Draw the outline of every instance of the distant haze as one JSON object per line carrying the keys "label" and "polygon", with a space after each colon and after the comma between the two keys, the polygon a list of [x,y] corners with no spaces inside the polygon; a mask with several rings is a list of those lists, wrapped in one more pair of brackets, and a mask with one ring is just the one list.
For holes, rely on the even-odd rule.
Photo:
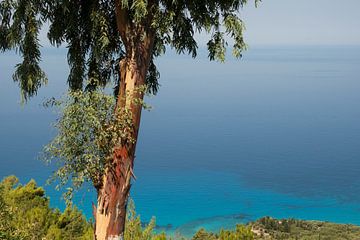
{"label": "distant haze", "polygon": [[250,6],[245,7],[242,13],[243,18],[247,27],[246,37],[248,44],[263,45],[360,45],[360,0],[346,0],[342,1],[328,0],[263,0],[257,8]]}

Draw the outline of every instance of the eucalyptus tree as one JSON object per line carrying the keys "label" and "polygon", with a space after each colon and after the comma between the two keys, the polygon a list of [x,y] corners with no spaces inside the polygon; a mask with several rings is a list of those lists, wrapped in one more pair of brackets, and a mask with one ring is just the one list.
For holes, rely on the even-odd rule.
{"label": "eucalyptus tree", "polygon": [[[39,32],[43,26],[48,26],[48,38],[53,46],[58,47],[63,44],[68,48],[67,56],[70,71],[67,81],[71,90],[85,90],[90,92],[105,86],[109,82],[115,82],[115,93],[116,101],[111,114],[116,118],[106,118],[113,124],[108,124],[105,132],[116,132],[118,141],[109,147],[111,151],[104,151],[91,161],[98,161],[95,165],[100,168],[75,159],[86,159],[88,153],[85,149],[66,155],[60,155],[64,161],[59,175],[64,180],[71,178],[76,179],[76,184],[80,184],[84,181],[91,181],[98,193],[97,204],[94,208],[95,226],[95,238],[99,240],[106,239],[123,239],[126,204],[130,189],[137,137],[139,129],[143,98],[146,91],[155,94],[158,89],[159,74],[155,65],[155,59],[165,53],[167,46],[179,53],[186,53],[196,57],[198,46],[195,33],[206,32],[209,39],[207,46],[209,59],[223,61],[228,44],[227,40],[231,38],[232,50],[235,57],[240,57],[242,52],[246,47],[243,37],[244,25],[238,13],[248,0],[225,0],[221,1],[203,0],[188,1],[160,0],[17,0],[1,0],[0,5],[0,51],[16,49],[23,59],[16,67],[13,79],[18,82],[23,100],[26,101],[37,93],[38,89],[48,81],[46,75],[39,65],[41,58]],[[98,103],[111,104],[107,98],[100,97]],[[101,110],[102,106],[96,105],[92,110]],[[117,123],[121,125],[125,121],[122,127],[114,127]],[[65,143],[59,147],[69,147]]]}

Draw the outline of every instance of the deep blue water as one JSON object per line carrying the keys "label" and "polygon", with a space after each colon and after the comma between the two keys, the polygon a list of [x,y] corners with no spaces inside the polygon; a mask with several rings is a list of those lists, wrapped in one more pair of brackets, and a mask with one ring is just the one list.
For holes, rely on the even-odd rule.
{"label": "deep blue water", "polygon": [[[235,60],[230,57],[225,64],[207,61],[205,53],[195,60],[185,56],[177,56],[172,53],[158,60],[158,66],[161,72],[161,87],[158,96],[146,99],[154,108],[149,112],[144,111],[135,166],[136,180],[133,185],[132,194],[138,211],[145,222],[155,215],[159,226],[171,226],[167,230],[190,234],[202,225],[216,231],[220,226],[233,227],[235,223],[253,220],[265,215],[322,220],[346,223],[360,224],[360,47],[255,47],[246,52],[242,60]],[[36,159],[42,148],[55,133],[50,124],[56,117],[51,110],[42,108],[41,104],[46,98],[63,94],[68,71],[64,50],[48,50],[43,53],[43,65],[50,79],[48,86],[42,88],[37,97],[21,107],[18,87],[10,78],[19,58],[11,53],[0,55],[0,177],[15,173],[23,183],[33,178],[40,184],[44,184],[52,170]],[[82,192],[75,197],[79,207],[89,216],[93,194]],[[52,186],[45,186],[53,206],[64,207],[60,195]]]}

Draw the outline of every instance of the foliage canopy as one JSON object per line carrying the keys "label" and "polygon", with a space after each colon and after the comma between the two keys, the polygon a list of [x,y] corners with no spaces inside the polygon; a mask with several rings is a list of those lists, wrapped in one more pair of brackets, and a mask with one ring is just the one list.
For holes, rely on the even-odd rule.
{"label": "foliage canopy", "polygon": [[[173,48],[178,53],[187,53],[196,58],[198,46],[195,36],[195,32],[207,32],[210,38],[207,44],[209,60],[218,60],[223,61],[225,57],[225,50],[228,44],[226,36],[233,40],[233,55],[240,58],[242,52],[246,47],[243,37],[244,25],[237,12],[249,1],[245,0],[225,0],[219,1],[203,0],[189,1],[157,0],[115,0],[111,1],[101,0],[75,1],[67,0],[1,0],[0,5],[0,51],[14,49],[18,51],[24,60],[17,65],[13,77],[20,85],[22,97],[26,100],[37,93],[38,89],[48,81],[46,75],[39,65],[41,58],[39,35],[40,30],[44,25],[49,27],[47,35],[52,45],[58,47],[64,43],[68,50],[67,54],[70,71],[68,82],[71,89],[90,89],[98,85],[103,86],[112,80],[118,85],[119,71],[118,62],[129,53],[129,43],[119,35],[115,7],[120,5],[126,12],[127,18],[133,28],[138,29],[141,34],[132,36],[132,43],[138,42],[150,31],[154,33],[155,39],[150,63],[146,80],[149,92],[156,93],[158,89],[158,81],[159,74],[154,63],[155,58],[165,53],[166,46]],[[260,0],[255,0],[256,4]]]}

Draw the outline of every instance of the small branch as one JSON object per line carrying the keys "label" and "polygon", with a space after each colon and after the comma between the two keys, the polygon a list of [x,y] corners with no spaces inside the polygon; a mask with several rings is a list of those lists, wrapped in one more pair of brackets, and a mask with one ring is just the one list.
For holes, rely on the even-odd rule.
{"label": "small branch", "polygon": [[123,41],[125,46],[128,46],[129,40],[127,36],[128,29],[130,28],[131,22],[128,15],[128,10],[123,8],[122,5],[121,0],[115,0],[115,7],[116,19],[118,30]]}

